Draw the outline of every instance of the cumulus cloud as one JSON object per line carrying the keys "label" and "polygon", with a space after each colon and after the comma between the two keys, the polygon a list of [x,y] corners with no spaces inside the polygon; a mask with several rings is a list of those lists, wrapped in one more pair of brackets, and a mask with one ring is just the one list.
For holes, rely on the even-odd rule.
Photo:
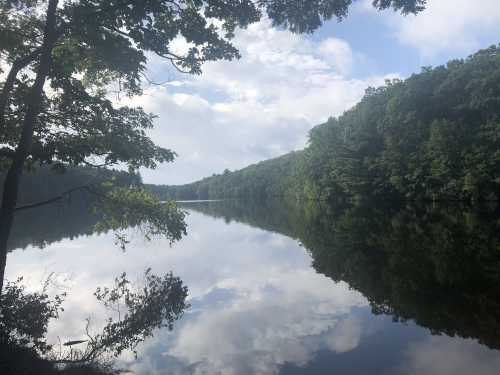
{"label": "cumulus cloud", "polygon": [[[405,17],[387,11],[385,20],[393,29],[395,37],[402,43],[419,50],[424,60],[448,53],[459,54],[469,54],[480,48],[499,42],[498,37],[500,30],[500,8],[498,0],[480,0],[476,1],[464,0],[434,0],[428,2],[427,9],[418,15]],[[373,11],[367,5],[364,10]]]}
{"label": "cumulus cloud", "polygon": [[134,99],[133,103],[159,115],[156,128],[151,134],[156,142],[177,152],[179,156],[173,164],[161,166],[157,171],[142,171],[144,177],[147,182],[174,184],[189,182],[214,173],[218,173],[227,168],[233,170],[261,160],[268,159],[305,146],[309,129],[331,116],[338,115],[359,101],[367,87],[382,85],[386,76],[376,76],[363,79],[354,79],[348,75],[360,57],[345,40],[330,37],[317,41],[282,30],[273,29],[268,21],[263,21],[237,33],[234,41],[243,56],[239,61],[208,63],[200,77],[169,76],[166,62],[153,58],[150,65],[150,75],[158,81],[170,78],[171,84],[160,87],[149,87],[143,97]]}
{"label": "cumulus cloud", "polygon": [[[242,296],[234,300],[232,305],[224,309],[209,309],[178,330],[178,337],[167,354],[184,361],[187,367],[196,368],[195,374],[267,374],[278,373],[280,367],[286,363],[292,363],[298,366],[304,366],[313,359],[317,351],[328,349],[338,352],[346,352],[356,348],[360,340],[361,322],[346,315],[354,307],[365,302],[354,294],[349,299],[343,298],[339,301],[323,292],[315,298],[302,293],[294,293],[286,298],[282,296],[284,284],[276,283],[266,289],[262,297],[256,300],[249,300]],[[345,295],[344,285],[330,286],[332,294]],[[308,280],[301,279],[309,283],[308,290],[313,290]]]}
{"label": "cumulus cloud", "polygon": [[318,48],[320,53],[335,69],[341,73],[345,74],[349,73],[352,67],[353,63],[353,52],[350,46],[346,41],[335,38],[327,38],[320,43]]}

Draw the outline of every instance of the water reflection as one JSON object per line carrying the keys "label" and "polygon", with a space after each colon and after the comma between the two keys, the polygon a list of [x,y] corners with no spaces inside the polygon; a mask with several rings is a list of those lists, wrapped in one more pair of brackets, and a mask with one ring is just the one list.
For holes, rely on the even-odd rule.
{"label": "water reflection", "polygon": [[112,235],[104,233],[53,242],[40,252],[30,247],[10,253],[8,275],[11,280],[21,274],[27,275],[26,282],[33,287],[43,278],[45,269],[56,273],[59,282],[69,289],[65,315],[49,327],[49,341],[58,336],[69,340],[81,329],[74,324],[90,314],[98,319],[102,312],[91,296],[96,286],[106,284],[111,276],[123,271],[133,278],[149,266],[159,273],[171,269],[189,286],[191,307],[171,332],[161,330],[138,347],[139,358],[120,356],[120,366],[140,374],[313,374],[334,373],[343,374],[376,373],[399,374],[497,374],[500,370],[499,340],[497,336],[500,311],[498,304],[500,267],[499,222],[494,211],[486,209],[471,211],[458,207],[380,207],[365,205],[350,207],[329,207],[314,205],[288,206],[282,202],[249,203],[226,201],[189,204],[189,235],[171,248],[163,241],[147,243],[136,237],[124,255],[115,248]]}
{"label": "water reflection", "polygon": [[9,250],[25,248],[30,246],[37,247],[44,247],[52,243],[60,241],[64,239],[72,239],[81,236],[87,236],[95,233],[95,226],[99,219],[96,215],[92,214],[90,207],[94,204],[92,197],[84,192],[77,192],[70,195],[71,202],[63,201],[26,210],[17,212],[15,216],[14,223],[8,243]]}
{"label": "water reflection", "polygon": [[495,333],[500,332],[500,271],[500,220],[495,210],[487,207],[470,210],[458,205],[450,206],[405,206],[401,207],[364,205],[344,208],[315,205],[286,207],[275,202],[268,202],[266,206],[243,205],[237,201],[227,201],[223,204],[196,204],[191,208],[211,215],[224,217],[226,221],[231,220],[246,222],[252,225],[280,232],[299,240],[312,255],[314,269],[336,281],[345,281],[352,288],[361,292],[370,302],[374,313],[390,314],[397,320],[415,320],[418,324],[429,328],[435,333],[475,338],[492,348],[500,348],[500,337]]}
{"label": "water reflection", "polygon": [[29,292],[22,284],[22,278],[7,284],[0,297],[0,351],[3,355],[0,361],[1,374],[39,374],[42,367],[44,374],[63,374],[76,373],[115,374],[120,372],[114,367],[113,360],[126,351],[134,352],[138,345],[153,335],[155,329],[165,328],[170,330],[188,306],[186,302],[187,290],[180,279],[169,273],[162,277],[155,275],[148,269],[139,288],[134,287],[125,273],[116,278],[114,287],[98,287],[93,296],[110,312],[100,328],[94,331],[91,317],[86,318],[85,335],[76,339],[60,341],[58,346],[47,341],[47,331],[50,321],[58,318],[64,312],[63,305],[65,293],[49,297],[47,292],[51,279],[46,281],[41,292]]}
{"label": "water reflection", "polygon": [[[115,359],[129,353],[136,354],[137,346],[152,336],[154,331],[161,329],[172,330],[174,323],[190,305],[186,302],[187,290],[181,279],[168,272],[160,276],[153,274],[151,268],[147,268],[141,281],[128,280],[126,272],[115,278],[113,287],[99,287],[91,294],[87,285],[79,292],[65,284],[73,278],[52,270],[39,289],[34,288],[33,278],[42,271],[46,272],[52,267],[39,268],[40,264],[33,263],[33,273],[25,269],[4,286],[0,295],[0,374],[83,374],[112,375],[125,371],[115,366]],[[70,204],[55,204],[20,213],[16,216],[12,235],[9,239],[9,249],[14,251],[31,247],[54,248],[57,241],[68,238],[71,242],[82,235],[91,236],[106,232],[106,227],[98,217],[91,214],[89,208],[90,202],[81,194]],[[94,319],[94,310],[84,319],[72,313],[68,317],[71,325],[65,327],[62,338],[59,334],[50,336],[49,326],[58,324],[64,310],[63,305],[67,292],[56,292],[62,288],[71,289],[77,299],[94,297],[94,302],[102,305],[98,319]],[[123,231],[141,230],[139,220],[129,220],[132,228],[117,227]],[[98,255],[94,253],[94,261],[100,260]],[[76,272],[83,270],[74,266]],[[30,250],[25,255],[32,256]],[[72,306],[81,310],[82,306]],[[27,288],[24,278],[28,279]],[[58,264],[60,259],[54,259]]]}

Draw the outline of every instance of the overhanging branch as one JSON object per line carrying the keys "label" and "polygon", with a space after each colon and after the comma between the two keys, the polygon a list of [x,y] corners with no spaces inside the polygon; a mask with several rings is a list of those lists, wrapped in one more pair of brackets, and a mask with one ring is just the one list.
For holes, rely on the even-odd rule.
{"label": "overhanging branch", "polygon": [[15,210],[16,212],[20,211],[34,208],[42,206],[56,202],[61,200],[65,197],[77,191],[84,190],[97,195],[101,195],[91,188],[91,185],[82,185],[66,191],[62,193],[62,194],[52,198],[42,201],[34,203],[16,207]]}
{"label": "overhanging branch", "polygon": [[61,200],[75,192],[84,190],[90,193],[100,197],[105,197],[105,195],[92,188],[96,185],[92,183],[99,177],[99,173],[98,173],[84,184],[73,188],[66,191],[59,195],[46,200],[34,203],[16,207],[14,212],[31,209],[53,203]]}

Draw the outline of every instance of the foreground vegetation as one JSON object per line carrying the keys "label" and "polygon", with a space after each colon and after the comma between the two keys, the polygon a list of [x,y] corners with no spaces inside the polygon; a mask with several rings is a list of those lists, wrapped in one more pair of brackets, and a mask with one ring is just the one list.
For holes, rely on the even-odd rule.
{"label": "foreground vegetation", "polygon": [[303,151],[295,152],[233,172],[227,171],[188,185],[156,187],[152,189],[161,196],[179,199],[215,199],[220,198],[285,196],[295,199],[329,200],[362,196],[380,196],[411,200],[497,200],[500,196],[500,47],[493,46],[475,54],[464,60],[454,60],[435,68],[427,68],[405,80],[391,80],[382,87],[368,89],[361,102],[338,118],[332,118],[311,130],[308,147]]}

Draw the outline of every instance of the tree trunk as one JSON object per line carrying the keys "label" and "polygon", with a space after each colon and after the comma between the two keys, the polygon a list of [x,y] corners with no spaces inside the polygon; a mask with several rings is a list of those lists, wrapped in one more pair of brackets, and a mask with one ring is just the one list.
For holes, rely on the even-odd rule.
{"label": "tree trunk", "polygon": [[19,184],[26,159],[31,151],[32,144],[35,125],[40,109],[42,103],[43,89],[52,61],[52,51],[57,38],[56,27],[56,13],[58,0],[49,0],[47,11],[46,22],[44,32],[44,38],[38,65],[35,82],[27,99],[27,108],[23,123],[21,137],[17,148],[5,180],[0,215],[0,294],[2,293],[7,254],[7,249],[8,241],[14,218],[14,212],[17,204]]}

